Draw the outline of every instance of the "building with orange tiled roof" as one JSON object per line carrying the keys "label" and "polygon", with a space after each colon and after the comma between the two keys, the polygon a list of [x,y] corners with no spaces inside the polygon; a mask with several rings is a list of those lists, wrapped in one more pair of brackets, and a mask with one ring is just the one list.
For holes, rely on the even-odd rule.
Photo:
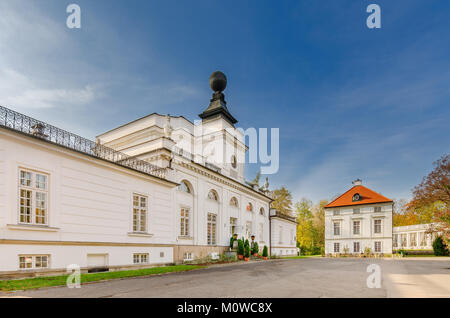
{"label": "building with orange tiled roof", "polygon": [[388,254],[392,253],[392,226],[393,204],[392,200],[362,185],[362,181],[359,179],[353,181],[353,187],[335,199],[325,206],[325,254],[358,254],[371,251],[371,253]]}

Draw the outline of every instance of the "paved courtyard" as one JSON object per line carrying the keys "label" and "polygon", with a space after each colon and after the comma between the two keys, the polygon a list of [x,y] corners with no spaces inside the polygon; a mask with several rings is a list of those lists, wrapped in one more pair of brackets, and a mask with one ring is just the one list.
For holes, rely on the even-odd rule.
{"label": "paved courtyard", "polygon": [[[150,277],[119,280],[82,285],[81,289],[72,289],[61,287],[7,294],[0,296],[51,297],[177,297],[181,298],[192,297],[281,297],[285,298],[308,297],[450,297],[450,258],[419,258],[397,259],[307,258],[309,259],[284,259],[261,262],[216,266],[201,270]],[[381,288],[368,288],[366,283],[367,277],[371,274],[366,271],[369,264],[378,264],[382,270]]]}

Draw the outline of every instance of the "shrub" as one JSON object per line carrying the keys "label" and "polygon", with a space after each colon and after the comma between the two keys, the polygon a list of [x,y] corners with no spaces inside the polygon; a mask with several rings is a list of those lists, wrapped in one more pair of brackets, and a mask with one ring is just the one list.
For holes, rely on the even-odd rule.
{"label": "shrub", "polygon": [[437,236],[432,245],[433,247],[434,255],[439,256],[448,256],[449,254],[448,248],[447,247],[444,241],[441,236]]}
{"label": "shrub", "polygon": [[233,244],[236,239],[233,237],[231,237],[230,240],[230,248],[233,248]]}
{"label": "shrub", "polygon": [[242,240],[240,238],[238,241],[238,255],[244,255],[244,244]]}
{"label": "shrub", "polygon": [[259,247],[257,242],[255,242],[252,250],[252,254],[256,254],[259,253]]}
{"label": "shrub", "polygon": [[263,257],[268,257],[268,247],[265,245],[263,249]]}
{"label": "shrub", "polygon": [[244,256],[245,258],[249,258],[250,256],[250,249],[247,245],[247,247],[245,247],[245,252]]}

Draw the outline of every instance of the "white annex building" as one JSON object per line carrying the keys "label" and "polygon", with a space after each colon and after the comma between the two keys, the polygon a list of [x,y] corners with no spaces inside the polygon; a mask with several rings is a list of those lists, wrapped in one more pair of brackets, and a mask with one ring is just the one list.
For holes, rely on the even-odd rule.
{"label": "white annex building", "polygon": [[360,179],[353,182],[353,187],[343,194],[325,206],[325,251],[326,255],[344,253],[359,254],[369,250],[373,253],[381,253],[388,254],[392,253],[392,233],[393,201],[368,188],[363,186]]}
{"label": "white annex building", "polygon": [[[0,106],[0,277],[19,272],[65,272],[68,264],[78,264],[83,270],[102,267],[114,269],[172,263],[204,257],[212,253],[221,253],[228,248],[231,235],[237,233],[239,237],[255,235],[260,247],[271,246],[269,207],[271,200],[267,183],[261,188],[247,184],[244,179],[245,155],[247,149],[243,134],[234,126],[237,121],[229,112],[222,92],[227,84],[223,73],[215,72],[209,81],[214,92],[209,106],[200,116],[201,122],[195,124],[183,117],[164,116],[154,113],[99,135],[94,142]],[[279,232],[276,242],[287,253],[292,253],[291,246],[295,244],[292,221],[275,217],[277,221],[275,233]]]}
{"label": "white annex building", "polygon": [[396,250],[402,249],[411,250],[432,250],[432,244],[435,239],[440,233],[436,229],[439,224],[435,223],[430,223],[426,224],[421,224],[402,226],[397,226],[393,228],[393,249]]}

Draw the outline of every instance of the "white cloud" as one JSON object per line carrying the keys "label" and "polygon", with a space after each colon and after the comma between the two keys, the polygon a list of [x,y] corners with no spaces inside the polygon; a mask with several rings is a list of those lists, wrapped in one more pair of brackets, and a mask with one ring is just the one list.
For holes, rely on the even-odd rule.
{"label": "white cloud", "polygon": [[12,107],[16,109],[35,109],[61,107],[65,105],[83,105],[92,102],[96,97],[96,93],[93,86],[87,85],[81,88],[46,88],[41,86],[27,76],[10,68],[0,71],[0,104],[7,107]]}

